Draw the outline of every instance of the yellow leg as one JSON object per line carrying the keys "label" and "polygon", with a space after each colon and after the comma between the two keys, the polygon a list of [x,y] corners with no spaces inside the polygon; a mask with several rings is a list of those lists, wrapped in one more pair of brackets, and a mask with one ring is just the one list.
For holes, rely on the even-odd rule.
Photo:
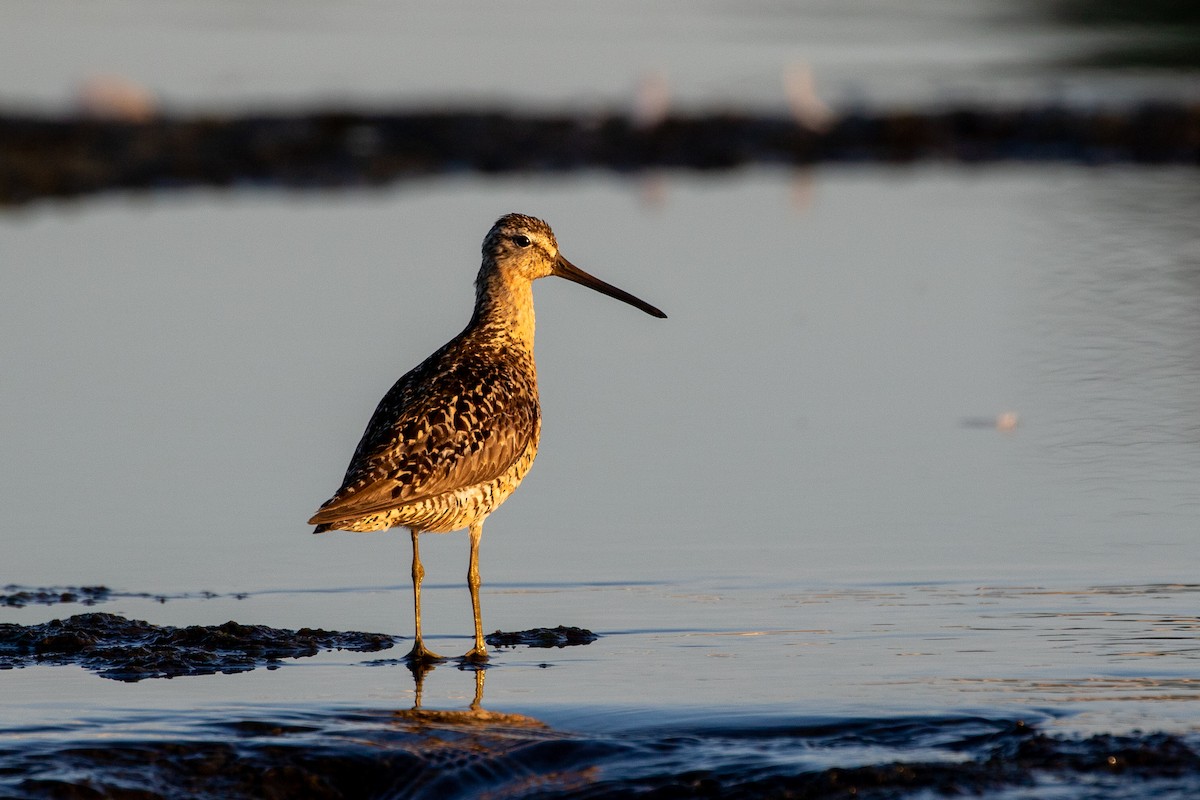
{"label": "yellow leg", "polygon": [[420,595],[421,585],[425,572],[420,560],[418,542],[419,531],[413,527],[411,530],[413,556],[412,565],[412,575],[414,594],[415,640],[414,646],[405,658],[411,662],[422,662],[443,660],[441,656],[427,649],[423,643],[421,623],[421,606]]}
{"label": "yellow leg", "polygon": [[487,649],[483,637],[479,593],[481,581],[478,565],[478,552],[482,531],[482,521],[470,526],[469,530],[470,540],[470,554],[468,576],[468,585],[470,592],[473,611],[475,640],[474,647],[463,658],[474,661],[482,661],[488,658]]}

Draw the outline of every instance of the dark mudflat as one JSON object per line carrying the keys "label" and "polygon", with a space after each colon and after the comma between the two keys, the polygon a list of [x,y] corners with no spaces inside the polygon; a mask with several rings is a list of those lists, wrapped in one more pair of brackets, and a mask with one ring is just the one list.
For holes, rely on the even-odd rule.
{"label": "dark mudflat", "polygon": [[569,646],[586,645],[598,639],[598,635],[586,629],[559,625],[554,628],[536,628],[515,632],[496,631],[484,637],[486,643],[494,647],[512,647],[520,645],[529,647],[550,648],[561,648]]}
{"label": "dark mudflat", "polygon": [[0,624],[0,670],[40,664],[77,664],[104,677],[120,681],[247,671],[259,666],[274,667],[281,659],[311,656],[323,650],[339,649],[366,652],[388,649],[394,645],[394,637],[380,633],[343,632],[304,628],[295,631],[258,625],[244,625],[232,621],[216,626],[160,626],[107,613],[88,613],[36,625]]}

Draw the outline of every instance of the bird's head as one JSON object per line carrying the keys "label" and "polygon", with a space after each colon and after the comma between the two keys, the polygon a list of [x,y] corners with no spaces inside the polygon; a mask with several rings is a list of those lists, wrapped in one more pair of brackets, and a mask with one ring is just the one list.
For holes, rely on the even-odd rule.
{"label": "bird's head", "polygon": [[593,276],[572,264],[559,252],[557,240],[549,225],[540,219],[511,212],[497,220],[485,238],[483,244],[483,263],[478,281],[483,282],[495,274],[505,281],[519,281],[530,282],[543,277],[554,275],[583,285],[632,305],[653,316],[666,318],[663,312],[628,293]]}
{"label": "bird's head", "polygon": [[483,245],[484,268],[489,266],[507,277],[518,277],[531,281],[553,274],[558,257],[558,244],[551,228],[542,220],[524,215],[512,213],[501,217],[493,226],[485,238]]}

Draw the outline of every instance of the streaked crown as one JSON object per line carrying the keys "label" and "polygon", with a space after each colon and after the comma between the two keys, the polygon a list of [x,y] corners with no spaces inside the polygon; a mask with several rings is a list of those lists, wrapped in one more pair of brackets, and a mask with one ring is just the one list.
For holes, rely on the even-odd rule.
{"label": "streaked crown", "polygon": [[528,247],[519,237],[525,236],[531,243],[549,247],[551,257],[557,253],[558,247],[553,231],[547,223],[538,218],[516,213],[509,213],[497,220],[484,239],[482,253],[485,258],[495,258],[514,249],[514,245]]}

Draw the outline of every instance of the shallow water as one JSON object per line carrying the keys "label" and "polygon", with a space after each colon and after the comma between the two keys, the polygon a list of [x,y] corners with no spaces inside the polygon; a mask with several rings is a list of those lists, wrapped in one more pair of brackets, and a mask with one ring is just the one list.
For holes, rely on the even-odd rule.
{"label": "shallow water", "polygon": [[[842,796],[848,786],[887,789],[891,796],[921,796],[934,789],[1007,796],[1053,797],[1064,784],[1074,797],[1189,796],[1200,784],[1200,756],[1195,755],[1197,624],[1192,611],[1200,587],[1179,585],[1083,587],[1074,590],[939,583],[800,588],[795,585],[739,587],[694,583],[499,586],[487,595],[489,612],[561,619],[585,618],[601,607],[610,625],[592,645],[555,650],[497,649],[485,673],[439,665],[418,681],[390,652],[325,654],[236,674],[121,683],[68,667],[36,666],[4,673],[7,700],[0,744],[0,785],[18,796],[44,796],[41,778],[108,787],[167,787],[190,796],[244,796],[297,791],[301,780],[317,781],[331,796],[470,797],[485,789],[499,796],[624,796],[635,790],[703,792],[707,780],[732,797],[803,788],[815,797]],[[294,609],[329,605],[350,617],[366,603],[398,602],[407,592],[399,586],[375,591],[252,593],[243,598],[174,599],[116,598],[102,606],[140,619],[264,619],[280,602]],[[430,646],[447,653],[468,648],[469,635],[434,634]],[[461,587],[435,586],[430,597],[463,601]],[[67,614],[61,605],[38,615]]]}

